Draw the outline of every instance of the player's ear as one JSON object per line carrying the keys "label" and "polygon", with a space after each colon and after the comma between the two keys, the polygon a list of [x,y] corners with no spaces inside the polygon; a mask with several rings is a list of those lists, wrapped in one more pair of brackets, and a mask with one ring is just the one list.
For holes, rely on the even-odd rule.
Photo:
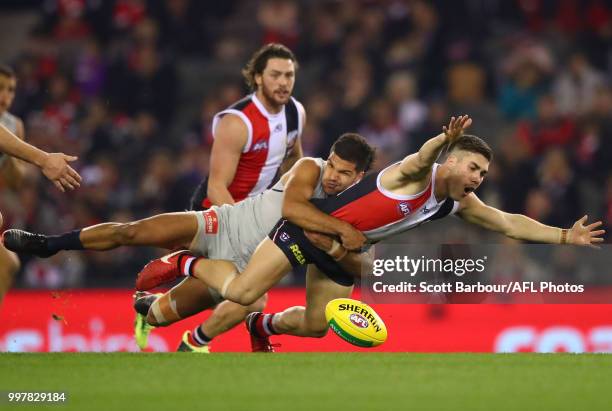
{"label": "player's ear", "polygon": [[452,153],[449,153],[445,161],[446,164],[450,166],[455,166],[458,162],[458,158],[456,154]]}
{"label": "player's ear", "polygon": [[262,85],[262,74],[255,74],[254,78],[255,80],[256,85],[259,87]]}

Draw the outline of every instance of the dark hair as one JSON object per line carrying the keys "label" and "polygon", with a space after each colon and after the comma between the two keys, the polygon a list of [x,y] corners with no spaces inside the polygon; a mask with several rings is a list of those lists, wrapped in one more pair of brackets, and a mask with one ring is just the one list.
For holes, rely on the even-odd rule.
{"label": "dark hair", "polygon": [[242,70],[242,74],[249,88],[253,91],[257,90],[257,85],[255,81],[255,75],[263,73],[269,59],[274,58],[288,59],[293,61],[296,71],[298,67],[298,63],[296,58],[292,51],[284,45],[277,43],[269,43],[257,50]]}
{"label": "dark hair", "polygon": [[457,139],[449,148],[449,152],[456,150],[462,150],[483,155],[488,161],[491,161],[493,157],[493,151],[489,145],[485,141],[478,137],[474,135],[465,134]]}
{"label": "dark hair", "polygon": [[10,67],[4,64],[1,64],[0,62],[0,75],[2,75],[11,78],[16,78],[16,74],[14,70]]}
{"label": "dark hair", "polygon": [[354,163],[357,171],[359,172],[363,171],[366,172],[371,168],[375,155],[375,149],[369,145],[364,137],[356,133],[345,133],[338,138],[331,147],[330,154],[334,153],[344,160]]}

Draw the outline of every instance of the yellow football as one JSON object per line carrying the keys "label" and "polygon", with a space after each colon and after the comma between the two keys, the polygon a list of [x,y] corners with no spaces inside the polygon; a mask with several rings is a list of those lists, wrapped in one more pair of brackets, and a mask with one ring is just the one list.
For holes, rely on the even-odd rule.
{"label": "yellow football", "polygon": [[384,323],[377,313],[368,305],[357,300],[346,298],[340,298],[330,301],[327,305],[325,311],[326,319],[331,329],[341,338],[354,345],[362,347],[371,347],[378,346],[387,340],[387,329]]}

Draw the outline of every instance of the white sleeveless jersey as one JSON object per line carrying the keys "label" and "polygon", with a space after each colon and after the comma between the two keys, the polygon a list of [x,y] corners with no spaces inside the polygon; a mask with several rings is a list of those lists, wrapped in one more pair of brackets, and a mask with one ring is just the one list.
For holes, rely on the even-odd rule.
{"label": "white sleeveless jersey", "polygon": [[[216,210],[220,223],[225,223],[225,230],[229,237],[229,241],[237,257],[241,257],[245,266],[259,244],[268,234],[282,217],[282,208],[284,193],[284,184],[279,180],[273,187],[256,196],[248,198],[234,205],[213,206],[212,210]],[[323,171],[327,161],[320,158],[314,158],[320,169],[319,179],[313,194],[312,199],[322,199],[327,197],[322,186]]]}
{"label": "white sleeveless jersey", "polygon": [[[14,134],[16,134],[17,130],[18,118],[10,113],[5,111],[0,117],[0,124],[1,124]],[[7,157],[4,153],[0,152],[0,165],[5,161]]]}

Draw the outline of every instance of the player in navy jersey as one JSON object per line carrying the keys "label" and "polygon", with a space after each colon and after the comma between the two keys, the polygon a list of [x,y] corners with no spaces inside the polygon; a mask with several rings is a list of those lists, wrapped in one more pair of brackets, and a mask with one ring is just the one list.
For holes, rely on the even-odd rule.
{"label": "player in navy jersey", "polygon": [[[486,143],[476,136],[464,135],[464,130],[472,123],[468,115],[457,118],[453,117],[441,134],[427,141],[418,152],[376,174],[367,177],[335,198],[325,200],[317,205],[301,202],[299,207],[283,207],[284,219],[279,222],[268,238],[262,241],[245,269],[240,273],[223,261],[206,260],[185,254],[175,256],[174,265],[168,265],[167,280],[182,275],[197,277],[216,290],[226,299],[243,304],[251,303],[273,286],[294,266],[311,264],[307,274],[306,307],[292,307],[280,313],[270,314],[252,313],[247,319],[248,330],[257,337],[282,333],[299,336],[321,337],[328,331],[323,309],[331,299],[350,296],[354,278],[361,270],[361,259],[334,239],[318,248],[309,241],[303,229],[325,234],[332,234],[329,229],[330,219],[339,218],[350,223],[362,231],[369,241],[377,241],[411,228],[421,223],[455,213],[466,221],[519,240],[556,244],[594,245],[603,241],[604,230],[597,230],[601,222],[585,225],[588,217],[581,218],[569,229],[547,226],[523,215],[506,213],[483,203],[474,193],[486,176],[493,153]],[[435,164],[436,160],[446,146],[449,154],[443,164]],[[285,203],[294,203],[295,199],[285,195]]]}

